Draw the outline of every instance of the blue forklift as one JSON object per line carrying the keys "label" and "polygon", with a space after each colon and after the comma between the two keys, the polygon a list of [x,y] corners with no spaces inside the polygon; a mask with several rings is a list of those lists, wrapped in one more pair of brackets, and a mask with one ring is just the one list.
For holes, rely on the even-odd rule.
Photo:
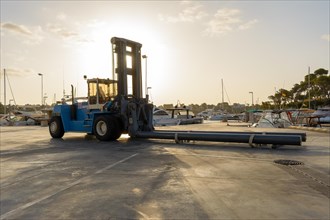
{"label": "blue forklift", "polygon": [[127,133],[132,138],[174,139],[176,143],[190,140],[243,143],[248,143],[252,147],[267,144],[271,144],[273,148],[282,145],[301,145],[301,142],[306,140],[306,133],[264,132],[229,132],[201,131],[178,131],[168,130],[156,131],[153,126],[153,104],[149,103],[148,96],[143,97],[142,90],[141,53],[142,44],[123,38],[111,37],[112,51],[112,79],[87,79],[88,89],[88,97],[83,100],[74,97],[74,90],[72,85],[72,97],[70,103],[60,103],[54,106],[49,125],[49,129],[50,135],[54,138],[62,138],[66,132],[80,132],[95,135],[98,140],[103,141],[113,141],[118,139],[123,133]]}
{"label": "blue forklift", "polygon": [[141,44],[130,40],[115,37],[111,39],[112,46],[113,72],[113,79],[87,79],[88,89],[88,96],[87,100],[81,100],[75,98],[72,87],[72,98],[70,104],[63,103],[55,105],[53,111],[49,124],[49,129],[50,135],[54,138],[62,138],[65,132],[82,132],[95,135],[98,140],[103,141],[117,140],[123,133],[129,133],[133,135],[135,131],[152,131],[153,127],[152,123],[153,105],[148,102],[148,97],[142,98],[142,91],[141,54]]}

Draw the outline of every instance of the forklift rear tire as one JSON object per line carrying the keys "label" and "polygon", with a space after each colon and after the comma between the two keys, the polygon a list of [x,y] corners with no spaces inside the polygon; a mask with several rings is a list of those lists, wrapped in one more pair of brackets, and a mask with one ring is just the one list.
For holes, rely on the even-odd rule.
{"label": "forklift rear tire", "polygon": [[62,138],[64,134],[64,130],[62,122],[60,117],[56,116],[50,119],[49,125],[49,129],[50,135],[54,138]]}
{"label": "forklift rear tire", "polygon": [[100,116],[95,120],[94,127],[94,133],[97,139],[101,141],[111,141],[115,140],[119,138],[121,134],[119,131],[120,129],[118,126],[116,119],[116,118],[108,116]]}

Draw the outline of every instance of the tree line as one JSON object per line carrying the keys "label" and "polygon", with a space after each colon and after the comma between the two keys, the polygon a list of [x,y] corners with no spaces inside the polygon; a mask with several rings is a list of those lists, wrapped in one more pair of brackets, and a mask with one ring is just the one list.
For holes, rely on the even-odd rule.
{"label": "tree line", "polygon": [[263,107],[268,107],[272,109],[276,108],[278,109],[289,108],[293,108],[297,109],[302,108],[310,108],[315,109],[318,107],[326,106],[330,105],[330,76],[328,70],[321,68],[310,74],[305,75],[304,80],[299,83],[294,84],[294,85],[290,90],[282,89],[278,90],[275,94],[268,97],[271,101],[262,103]]}
{"label": "tree line", "polygon": [[[319,107],[330,106],[330,78],[329,71],[323,68],[319,68],[312,73],[305,75],[303,80],[299,83],[294,84],[290,91],[283,88],[276,91],[274,95],[268,96],[269,100],[253,106],[246,106],[242,104],[234,103],[233,105],[229,105],[226,101],[225,103],[211,104],[202,103],[201,105],[196,104],[192,104],[188,105],[194,114],[201,112],[207,109],[212,109],[215,111],[223,111],[229,113],[239,113],[248,110],[285,109],[292,109],[309,108],[316,109]],[[4,106],[0,101],[0,114],[4,114]],[[7,113],[11,106],[6,106]]]}
{"label": "tree line", "polygon": [[232,106],[227,103],[219,103],[215,105],[211,104],[202,103],[201,105],[196,104],[192,104],[188,105],[194,114],[201,112],[207,109],[212,109],[215,111],[223,111],[229,113],[238,113],[243,112],[247,110],[258,110],[281,109],[294,109],[307,108],[316,109],[319,107],[330,106],[330,76],[328,70],[320,68],[311,73],[306,75],[303,80],[299,83],[294,84],[292,88],[289,90],[282,88],[274,93],[276,94],[268,96],[269,101],[262,102],[261,104],[257,104],[253,106],[246,106],[242,104],[234,103]]}

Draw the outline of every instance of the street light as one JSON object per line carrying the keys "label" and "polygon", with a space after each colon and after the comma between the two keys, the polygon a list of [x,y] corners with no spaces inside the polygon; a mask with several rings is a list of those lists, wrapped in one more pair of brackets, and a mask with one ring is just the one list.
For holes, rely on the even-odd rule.
{"label": "street light", "polygon": [[147,79],[147,57],[148,59],[147,55],[142,55],[142,58],[145,59],[145,88],[146,98],[148,101],[148,94]]}
{"label": "street light", "polygon": [[[147,87],[147,89],[148,99],[149,99],[149,88],[151,91],[152,87]],[[148,100],[147,100],[147,101],[148,101]]]}
{"label": "street light", "polygon": [[253,92],[249,92],[251,95],[252,93],[252,107],[254,104]]}
{"label": "street light", "polygon": [[41,75],[41,104],[43,107],[43,74],[39,73],[38,74],[40,77]]}

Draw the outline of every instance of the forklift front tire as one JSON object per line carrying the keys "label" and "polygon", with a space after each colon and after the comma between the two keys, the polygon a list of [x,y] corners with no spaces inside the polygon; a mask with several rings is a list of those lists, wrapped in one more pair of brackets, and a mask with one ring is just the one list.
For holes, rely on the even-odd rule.
{"label": "forklift front tire", "polygon": [[49,129],[50,135],[54,138],[62,138],[64,134],[64,130],[62,122],[60,117],[56,116],[50,119],[49,125]]}
{"label": "forklift front tire", "polygon": [[97,139],[101,141],[112,141],[118,139],[118,129],[119,129],[117,124],[115,118],[107,116],[100,116],[95,120],[94,127],[94,133]]}

